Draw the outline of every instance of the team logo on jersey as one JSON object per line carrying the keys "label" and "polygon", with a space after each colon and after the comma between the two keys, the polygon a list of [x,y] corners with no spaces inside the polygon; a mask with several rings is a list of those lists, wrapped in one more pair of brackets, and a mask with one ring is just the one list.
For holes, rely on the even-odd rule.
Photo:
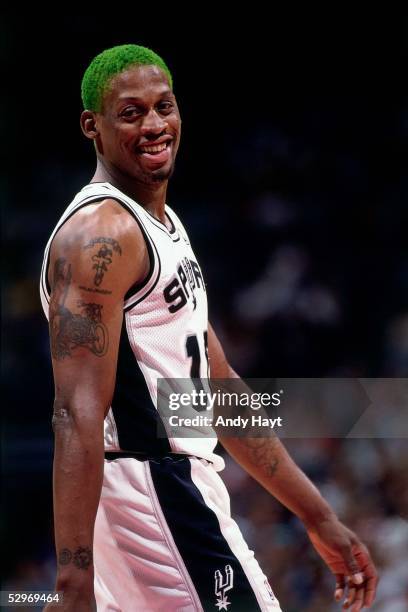
{"label": "team logo on jersey", "polygon": [[163,294],[166,302],[169,304],[168,310],[173,313],[179,310],[187,304],[190,299],[195,311],[197,304],[197,299],[196,295],[197,289],[202,288],[205,292],[205,287],[203,277],[200,269],[196,261],[184,257],[179,263],[177,267],[177,272],[165,288]]}
{"label": "team logo on jersey", "polygon": [[220,570],[215,570],[215,594],[217,598],[215,605],[219,610],[228,610],[228,606],[232,604],[231,603],[226,595],[226,592],[233,588],[233,570],[231,565],[225,565],[225,575],[224,577]]}

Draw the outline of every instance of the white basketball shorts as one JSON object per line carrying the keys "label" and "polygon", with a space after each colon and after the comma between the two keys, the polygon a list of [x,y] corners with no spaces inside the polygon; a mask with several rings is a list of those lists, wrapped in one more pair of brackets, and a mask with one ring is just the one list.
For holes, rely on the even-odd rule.
{"label": "white basketball shorts", "polygon": [[189,612],[226,610],[230,612],[281,611],[280,606],[272,591],[266,578],[248,547],[235,521],[231,518],[229,496],[223,482],[211,464],[202,458],[177,456],[143,460],[128,457],[105,461],[103,487],[95,525],[94,547],[95,589],[98,612]]}

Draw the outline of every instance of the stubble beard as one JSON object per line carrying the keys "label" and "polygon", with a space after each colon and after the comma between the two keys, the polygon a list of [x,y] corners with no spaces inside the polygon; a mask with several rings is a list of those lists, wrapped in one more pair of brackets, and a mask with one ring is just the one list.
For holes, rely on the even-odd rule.
{"label": "stubble beard", "polygon": [[169,180],[173,174],[174,170],[174,162],[168,170],[159,170],[154,173],[145,173],[145,179],[148,184],[155,184],[163,182]]}

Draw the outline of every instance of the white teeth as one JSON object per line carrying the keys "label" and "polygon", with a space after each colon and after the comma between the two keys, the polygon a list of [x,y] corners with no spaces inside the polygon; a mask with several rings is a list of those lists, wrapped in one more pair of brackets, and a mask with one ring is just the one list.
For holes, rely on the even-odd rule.
{"label": "white teeth", "polygon": [[167,143],[162,143],[164,144],[150,146],[146,145],[142,146],[139,147],[142,152],[151,153],[157,153],[161,152],[165,150],[167,146]]}

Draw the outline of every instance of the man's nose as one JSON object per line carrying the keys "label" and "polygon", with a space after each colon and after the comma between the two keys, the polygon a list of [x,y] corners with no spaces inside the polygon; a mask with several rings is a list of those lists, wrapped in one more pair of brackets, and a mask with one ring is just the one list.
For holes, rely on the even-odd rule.
{"label": "man's nose", "polygon": [[141,127],[141,131],[144,136],[150,133],[158,134],[164,131],[167,126],[167,123],[153,108],[145,117],[143,123]]}

